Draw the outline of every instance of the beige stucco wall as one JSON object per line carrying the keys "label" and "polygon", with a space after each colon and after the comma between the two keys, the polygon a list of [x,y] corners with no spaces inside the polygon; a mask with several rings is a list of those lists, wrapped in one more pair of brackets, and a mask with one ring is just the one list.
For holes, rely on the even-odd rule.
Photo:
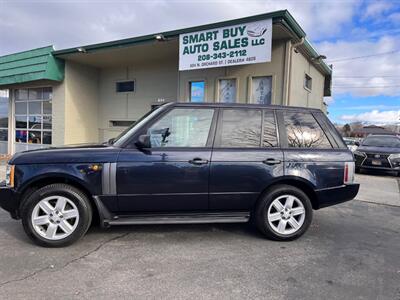
{"label": "beige stucco wall", "polygon": [[[99,91],[98,70],[94,68],[66,61],[65,72],[64,86],[59,88],[64,90],[65,119],[64,140],[64,144],[88,143],[93,142],[98,142],[98,120],[99,116],[98,105]],[[60,101],[57,97],[54,101]]]}
{"label": "beige stucco wall", "polygon": [[65,80],[60,83],[52,86],[53,91],[52,110],[52,142],[53,146],[60,146],[64,145],[65,141],[65,106],[66,108],[65,101]]}
{"label": "beige stucco wall", "polygon": [[[110,121],[120,121],[122,120],[135,121],[150,110],[150,105],[160,99],[165,99],[165,101],[176,101],[177,97],[178,67],[177,66],[178,60],[171,57],[171,59],[162,61],[152,60],[132,65],[119,67],[100,69],[99,86],[99,141],[105,141],[119,134],[125,128],[115,127],[111,127]],[[135,91],[128,93],[116,93],[116,82],[123,80],[135,80]]]}
{"label": "beige stucco wall", "polygon": [[[288,104],[292,106],[298,106],[311,107],[321,109],[323,108],[323,100],[324,80],[324,76],[304,57],[302,53],[297,53],[292,49],[291,75],[290,73],[289,103]],[[305,74],[308,74],[312,79],[312,87],[311,91],[307,90],[304,86],[304,82]]]}

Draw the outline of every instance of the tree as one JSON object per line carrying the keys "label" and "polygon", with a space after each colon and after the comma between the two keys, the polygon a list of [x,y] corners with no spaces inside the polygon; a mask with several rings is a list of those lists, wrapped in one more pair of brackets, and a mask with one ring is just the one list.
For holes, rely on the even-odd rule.
{"label": "tree", "polygon": [[343,127],[342,129],[343,133],[343,134],[345,137],[349,137],[351,133],[351,129],[350,125],[346,123]]}

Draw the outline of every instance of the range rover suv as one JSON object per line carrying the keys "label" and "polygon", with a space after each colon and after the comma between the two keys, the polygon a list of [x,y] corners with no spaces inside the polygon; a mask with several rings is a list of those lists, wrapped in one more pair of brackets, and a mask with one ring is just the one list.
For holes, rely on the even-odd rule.
{"label": "range rover suv", "polygon": [[29,237],[39,245],[53,247],[69,245],[83,236],[95,217],[102,226],[137,224],[215,223],[252,222],[266,237],[276,240],[293,240],[305,233],[311,223],[314,210],[353,199],[357,193],[360,185],[353,183],[355,164],[351,153],[334,127],[320,110],[290,107],[230,104],[166,103],[151,111],[115,139],[100,145],[90,145],[55,148],[18,153],[9,162],[5,184],[0,190],[0,205],[16,219],[22,219],[23,228]]}

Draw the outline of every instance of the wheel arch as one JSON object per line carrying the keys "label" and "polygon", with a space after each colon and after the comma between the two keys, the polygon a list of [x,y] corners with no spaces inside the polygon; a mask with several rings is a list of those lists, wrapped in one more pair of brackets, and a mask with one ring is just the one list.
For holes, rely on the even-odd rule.
{"label": "wheel arch", "polygon": [[261,193],[254,206],[254,208],[256,208],[261,198],[271,189],[276,186],[284,184],[287,185],[293,186],[303,191],[309,198],[311,202],[313,210],[319,209],[319,205],[317,195],[315,192],[315,188],[313,184],[305,179],[294,176],[284,176],[276,179],[266,186]]}
{"label": "wheel arch", "polygon": [[62,183],[67,184],[76,188],[85,194],[89,201],[91,205],[93,213],[93,217],[97,220],[99,215],[98,208],[93,198],[93,194],[89,187],[80,179],[76,177],[65,174],[55,173],[48,173],[33,178],[27,182],[19,188],[19,192],[21,196],[19,205],[18,214],[20,213],[20,210],[24,202],[28,195],[43,187],[51,184]]}

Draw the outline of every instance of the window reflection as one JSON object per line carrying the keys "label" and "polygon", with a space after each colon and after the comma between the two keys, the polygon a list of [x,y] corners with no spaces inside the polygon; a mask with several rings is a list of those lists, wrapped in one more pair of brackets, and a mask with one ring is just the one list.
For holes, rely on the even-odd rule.
{"label": "window reflection", "polygon": [[278,145],[277,135],[276,128],[274,112],[272,111],[265,111],[264,116],[264,122],[263,143],[263,147],[277,147]]}
{"label": "window reflection", "polygon": [[158,147],[205,147],[206,145],[211,125],[214,112],[214,109],[174,109],[150,127],[147,134],[150,136],[151,144],[151,148]]}
{"label": "window reflection", "polygon": [[221,134],[219,146],[222,147],[260,147],[261,135],[261,110],[243,110],[245,109],[229,110],[228,109],[223,111],[222,122]]}
{"label": "window reflection", "polygon": [[311,113],[289,112],[284,112],[285,125],[287,133],[288,143],[289,147],[310,148],[330,148],[332,147],[330,143],[322,130],[319,125],[314,118]]}

